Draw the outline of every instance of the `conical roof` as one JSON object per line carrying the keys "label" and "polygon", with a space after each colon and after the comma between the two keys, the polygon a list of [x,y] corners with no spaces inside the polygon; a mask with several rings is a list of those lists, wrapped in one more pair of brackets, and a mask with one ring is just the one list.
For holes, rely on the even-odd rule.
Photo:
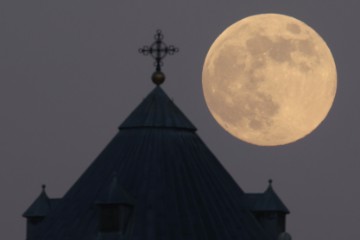
{"label": "conical roof", "polygon": [[195,132],[195,128],[184,115],[172,102],[160,87],[156,87],[120,127],[119,132],[79,179],[69,190],[55,209],[49,214],[42,225],[43,235],[38,240],[87,240],[96,238],[98,221],[95,205],[104,189],[109,187],[114,172],[118,173],[118,180],[125,192],[134,198],[136,203],[132,240],[174,240],[178,239],[197,240],[201,239],[219,240],[264,240],[269,239],[250,211],[243,208],[240,203],[244,194],[235,182]]}
{"label": "conical roof", "polygon": [[262,193],[245,193],[241,202],[242,206],[247,209],[251,210],[253,212],[281,212],[286,214],[290,213],[288,209],[285,205],[281,200],[274,190],[272,186],[272,180],[269,180],[269,185],[267,189]]}
{"label": "conical roof", "polygon": [[259,195],[258,194],[258,198],[254,207],[254,211],[258,211],[267,212],[269,211],[280,212],[288,214],[290,212],[273,189],[272,184],[272,180],[269,180],[269,185],[265,192],[263,194]]}
{"label": "conical roof", "polygon": [[40,194],[36,199],[25,212],[24,211],[23,217],[27,218],[36,217],[43,217],[47,216],[50,211],[51,207],[50,199],[48,197],[45,191],[45,185],[43,185],[42,188],[42,190]]}

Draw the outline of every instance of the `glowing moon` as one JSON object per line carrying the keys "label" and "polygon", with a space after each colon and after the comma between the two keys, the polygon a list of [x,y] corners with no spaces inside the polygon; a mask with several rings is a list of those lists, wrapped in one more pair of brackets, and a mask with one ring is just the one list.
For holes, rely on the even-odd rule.
{"label": "glowing moon", "polygon": [[281,145],[296,141],[310,133],[324,120],[332,105],[336,93],[337,81],[336,67],[330,50],[325,42],[314,30],[304,23],[292,17],[278,14],[261,14],[248,17],[237,22],[226,29],[215,41],[209,50],[204,63],[202,77],[203,90],[206,102],[214,118],[224,129],[236,137],[249,143],[266,146]]}

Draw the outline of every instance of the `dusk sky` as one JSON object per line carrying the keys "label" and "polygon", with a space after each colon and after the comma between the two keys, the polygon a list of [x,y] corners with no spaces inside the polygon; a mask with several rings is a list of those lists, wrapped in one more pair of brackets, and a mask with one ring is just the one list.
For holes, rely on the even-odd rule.
{"label": "dusk sky", "polygon": [[[266,188],[268,179],[272,177],[275,190],[291,212],[287,219],[287,231],[297,240],[318,240],[360,239],[360,186],[360,110],[359,44],[360,2],[356,0],[232,0],[225,1],[205,0],[182,1],[146,0],[119,1],[71,0],[56,1],[52,0],[1,0],[0,5],[0,110],[0,188],[2,192],[0,204],[0,231],[3,239],[25,239],[25,219],[20,217],[41,191],[41,184],[47,184],[47,192],[50,197],[62,197],[118,131],[117,128],[131,112],[154,87],[150,77],[154,70],[153,59],[138,54],[138,48],[152,43],[156,29],[162,29],[167,44],[172,44],[180,48],[180,53],[166,58],[163,70],[167,77],[162,87],[175,103],[198,129],[198,134],[245,192],[263,192]],[[218,125],[207,108],[202,91],[201,73],[204,60],[209,48],[218,35],[231,24],[245,17],[261,13],[278,13],[292,16],[306,23],[318,32],[327,43],[335,59],[338,76],[338,87],[333,107],[325,120],[312,134],[294,143],[278,147],[260,147],[243,142],[233,137]]]}

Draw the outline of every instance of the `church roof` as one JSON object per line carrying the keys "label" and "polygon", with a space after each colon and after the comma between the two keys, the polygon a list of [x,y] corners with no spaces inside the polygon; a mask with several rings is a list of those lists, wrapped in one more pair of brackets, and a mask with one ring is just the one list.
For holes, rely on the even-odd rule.
{"label": "church roof", "polygon": [[115,171],[117,174],[117,183],[124,191],[135,200],[135,207],[132,240],[167,240],[172,239],[203,240],[265,240],[269,239],[264,231],[251,212],[240,204],[243,199],[244,193],[195,132],[195,128],[179,109],[174,104],[160,87],[156,87],[124,122],[120,127],[120,130],[107,146],[65,195],[57,206],[46,218],[42,224],[42,236],[37,240],[90,240],[96,238],[98,222],[96,204],[105,190],[115,188],[111,186]]}

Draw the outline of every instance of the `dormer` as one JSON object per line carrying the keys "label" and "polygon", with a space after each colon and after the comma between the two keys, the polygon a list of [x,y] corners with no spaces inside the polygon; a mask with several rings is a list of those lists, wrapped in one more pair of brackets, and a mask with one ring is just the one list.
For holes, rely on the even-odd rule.
{"label": "dormer", "polygon": [[135,204],[133,198],[119,185],[116,173],[112,178],[111,182],[108,187],[106,187],[101,196],[96,202],[98,213],[98,239],[111,239],[115,238],[120,239],[125,239],[130,233],[132,229],[133,220],[134,216],[134,210]]}

